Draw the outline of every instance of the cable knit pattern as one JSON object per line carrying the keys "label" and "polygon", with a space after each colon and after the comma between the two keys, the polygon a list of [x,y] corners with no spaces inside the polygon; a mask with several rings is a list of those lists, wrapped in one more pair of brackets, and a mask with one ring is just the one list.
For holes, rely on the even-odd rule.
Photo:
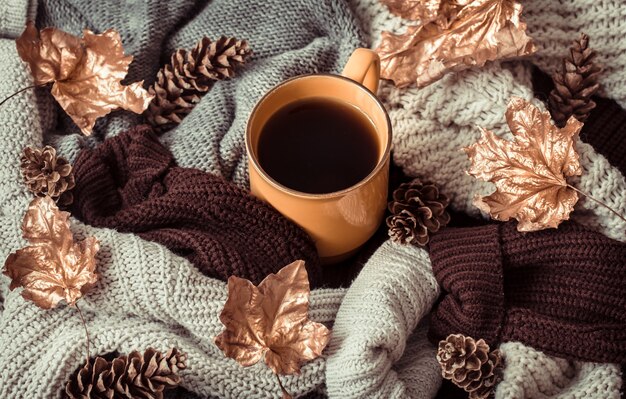
{"label": "cable knit pattern", "polygon": [[[78,35],[84,27],[100,32],[113,27],[120,32],[126,52],[134,56],[127,79],[131,81],[145,80],[146,84],[152,83],[162,62],[177,48],[192,48],[201,37],[217,38],[223,34],[249,40],[254,55],[234,80],[218,82],[178,127],[165,134],[162,139],[173,154],[179,166],[197,168],[228,179],[243,187],[247,186],[247,161],[244,140],[244,132],[248,117],[257,101],[273,86],[292,76],[317,72],[339,72],[354,49],[364,44],[356,20],[342,0],[305,1],[289,1],[269,0],[244,2],[223,0],[204,2],[184,0],[153,1],[133,0],[120,2],[116,0],[48,0],[41,2],[37,18],[38,26],[54,26]],[[73,161],[81,148],[96,146],[103,138],[117,134],[135,126],[141,118],[128,112],[118,112],[97,122],[93,138],[83,138],[70,120],[62,113],[54,135],[47,136],[47,141],[54,145],[60,154]]]}
{"label": "cable knit pattern", "polygon": [[149,127],[141,126],[104,141],[96,150],[85,149],[79,155],[74,165],[76,184],[74,190],[73,215],[84,222],[97,227],[109,227],[121,232],[133,232],[145,239],[158,242],[188,259],[206,275],[226,281],[232,274],[259,284],[268,274],[278,272],[283,266],[299,259],[305,260],[311,286],[315,288],[320,276],[319,259],[313,242],[301,228],[286,219],[270,206],[230,182],[197,169],[177,167],[171,153],[162,145]]}
{"label": "cable knit pattern", "polygon": [[549,354],[575,360],[620,363],[626,363],[626,244],[611,240],[602,235],[570,222],[562,224],[558,230],[547,230],[525,234],[517,231],[515,222],[470,228],[447,228],[432,237],[430,248],[433,271],[445,294],[431,314],[429,335],[434,343],[454,332],[485,339],[491,346],[508,341],[519,341]]}
{"label": "cable knit pattern", "polygon": [[626,9],[623,2],[618,0],[524,0],[524,19],[527,23],[527,29],[537,46],[537,52],[531,60],[549,74],[561,67],[561,59],[569,54],[568,47],[583,32],[590,36],[590,46],[598,52],[598,62],[605,69],[600,78],[602,95],[616,100],[622,107],[626,107],[626,42],[623,37],[626,30]]}
{"label": "cable knit pattern", "polygon": [[397,244],[387,240],[370,259],[352,285],[339,310],[328,349],[327,374],[326,384],[329,396],[337,398],[432,398],[441,384],[439,365],[435,359],[436,349],[425,340],[426,327],[415,329],[418,323],[429,310],[439,294],[439,288],[431,270],[428,255],[424,249]]}
{"label": "cable knit pattern", "polygon": [[[154,1],[129,1],[41,0],[37,20],[40,26],[55,26],[78,35],[84,27],[100,32],[112,26],[120,30],[127,53],[135,56],[128,79],[152,81],[162,61],[177,47],[190,47],[202,36],[233,35],[249,39],[256,57],[234,81],[219,82],[182,123],[161,138],[181,167],[196,167],[246,187],[247,179],[243,133],[248,114],[258,98],[273,85],[290,76],[319,71],[339,72],[351,52],[368,36],[377,41],[383,29],[401,33],[405,23],[392,15],[376,0],[350,0],[350,7],[362,16],[362,33],[344,2],[332,0],[244,2],[219,0],[198,3],[186,0]],[[242,368],[218,352],[211,339],[221,328],[217,318],[226,296],[225,284],[202,275],[186,259],[176,256],[160,245],[129,234],[88,227],[74,221],[73,227],[78,236],[95,235],[103,242],[97,263],[103,279],[82,302],[92,336],[92,353],[129,350],[151,346],[164,350],[174,344],[189,353],[189,367],[183,373],[183,387],[203,396],[262,398],[280,395],[273,375],[264,367]],[[426,325],[415,327],[437,293],[424,251],[386,244],[358,277],[337,314],[344,290],[312,290],[310,315],[315,321],[335,321],[335,335],[328,349],[328,362],[321,358],[304,366],[302,375],[284,378],[290,393],[323,392],[326,378],[330,397],[357,397],[342,385],[383,398],[387,396],[421,398],[432,397],[440,382],[439,369],[433,361],[434,350],[423,338]],[[510,95],[531,98],[528,67],[520,62],[510,64],[490,63],[486,68],[450,75],[420,92],[412,89],[399,91],[384,82],[381,94],[394,124],[395,159],[410,175],[421,175],[440,184],[456,209],[478,214],[471,201],[475,194],[488,194],[493,188],[461,173],[470,165],[459,149],[478,139],[478,124],[507,137],[504,109]],[[74,309],[66,307],[44,312],[9,290],[4,276],[0,288],[3,310],[0,314],[0,356],[8,360],[0,373],[0,397],[53,398],[69,374],[84,361],[84,333]],[[0,109],[0,254],[4,256],[23,245],[18,228],[30,197],[21,183],[18,161],[23,145],[50,143],[72,161],[82,148],[95,148],[100,142],[135,125],[140,118],[121,111],[99,121],[91,138],[82,137],[45,90],[23,92]],[[544,372],[540,367],[561,361],[517,343],[501,344],[507,364],[497,395],[518,398],[526,396],[582,398],[591,396],[589,387],[617,387],[616,376],[609,365],[580,364]],[[624,177],[588,146],[578,145],[586,175],[576,184],[624,213]],[[0,40],[0,93],[7,95],[32,83],[10,40]],[[581,201],[573,217],[615,238],[624,239],[625,227],[590,201]],[[570,1],[617,17],[615,1]],[[0,16],[0,35],[14,34],[23,20],[5,13]],[[539,15],[555,8],[549,0],[527,0],[525,15]],[[619,90],[603,77],[607,95],[620,99]],[[623,56],[615,56],[612,67],[623,79]],[[557,67],[556,56],[542,56],[545,61],[544,69]],[[587,30],[600,53],[598,33]],[[368,317],[371,309],[390,319]],[[25,6],[28,0],[8,0],[12,5]],[[536,36],[530,28],[542,24],[528,21],[530,36]],[[609,28],[619,39],[625,30]],[[519,345],[517,352],[506,345]],[[615,389],[607,388],[608,399]]]}
{"label": "cable knit pattern", "polygon": [[[78,239],[94,234],[100,241],[102,247],[97,255],[97,270],[101,277],[95,288],[79,302],[85,313],[91,339],[91,354],[116,351],[124,353],[151,346],[163,351],[174,345],[189,354],[188,368],[181,372],[184,387],[204,397],[211,395],[223,398],[275,398],[281,395],[274,376],[267,366],[244,368],[225,356],[213,343],[213,339],[224,328],[218,318],[228,293],[226,284],[203,275],[186,260],[173,254],[161,245],[145,241],[135,235],[89,227],[72,220],[73,231]],[[84,331],[76,310],[66,306],[46,311],[23,299],[16,290],[6,296],[0,320],[0,356],[13,360],[6,363],[0,375],[0,398],[55,398],[67,378],[84,360],[85,342]],[[332,322],[344,293],[342,289],[321,289],[312,291],[309,317],[317,322]],[[282,382],[293,394],[303,394],[316,388],[324,379],[324,360],[320,358],[303,366],[301,375],[285,377]],[[21,213],[0,218],[3,227],[0,231],[1,255],[3,259],[12,251],[26,244],[20,237]],[[8,279],[3,276],[0,280],[4,288],[9,285]]]}
{"label": "cable knit pattern", "polygon": [[527,398],[544,399],[619,399],[622,382],[619,365],[607,364],[573,362],[558,358],[547,356],[541,352],[526,346],[518,342],[503,343],[499,348],[506,365],[503,372],[503,380],[498,385],[495,392],[495,399],[523,399]]}
{"label": "cable knit pattern", "polygon": [[[475,195],[487,195],[494,191],[494,185],[476,179],[464,173],[471,166],[466,156],[460,149],[476,142],[480,136],[478,126],[491,130],[499,136],[509,140],[513,138],[505,119],[506,104],[513,95],[530,101],[533,97],[531,79],[532,68],[529,64],[492,62],[479,69],[472,69],[445,76],[440,80],[422,89],[414,87],[398,89],[389,82],[382,82],[379,94],[389,113],[393,126],[394,161],[408,174],[436,182],[450,199],[452,208],[476,216],[481,213],[473,204]],[[626,181],[618,169],[612,166],[589,145],[578,140],[576,145],[583,170],[582,178],[570,181],[574,186],[606,203],[622,214],[626,214]],[[571,218],[600,231],[615,239],[626,241],[626,224],[605,208],[590,200],[581,197]],[[408,22],[390,14],[388,10],[376,0],[352,0],[354,8],[371,10],[366,15],[376,15],[374,24],[366,25],[375,45],[382,30],[398,30],[401,25],[403,30]],[[542,10],[549,3],[556,6],[557,2],[544,1],[534,5],[524,3],[525,11],[533,7]],[[533,100],[536,106],[544,107],[538,100]],[[626,65],[626,59],[616,65]],[[613,9],[607,5],[605,12]],[[626,33],[626,26],[619,34]],[[529,34],[533,37],[533,32],[529,27]]]}

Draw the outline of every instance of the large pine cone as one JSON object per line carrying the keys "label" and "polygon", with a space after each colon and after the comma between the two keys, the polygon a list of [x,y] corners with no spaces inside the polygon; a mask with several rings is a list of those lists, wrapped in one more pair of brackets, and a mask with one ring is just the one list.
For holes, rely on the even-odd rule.
{"label": "large pine cone", "polygon": [[150,87],[149,92],[155,96],[145,113],[147,119],[154,127],[163,128],[180,123],[185,116],[192,110],[206,92],[210,90],[215,81],[234,77],[236,68],[243,64],[250,55],[251,51],[246,41],[233,38],[222,37],[214,42],[204,36],[190,52],[180,48],[172,54],[169,64],[165,65],[157,74],[156,82]]}
{"label": "large pine cone", "polygon": [[448,198],[439,192],[438,187],[431,183],[422,183],[417,179],[409,183],[402,183],[393,193],[393,199],[387,206],[392,215],[387,217],[386,222],[389,229],[389,234],[392,239],[403,244],[414,244],[423,246],[429,242],[429,233],[436,232],[450,221],[450,216],[446,210],[449,203]]}
{"label": "large pine cone", "polygon": [[578,41],[574,41],[570,49],[570,57],[563,59],[562,69],[553,75],[553,80],[556,88],[550,93],[548,103],[552,117],[558,127],[563,127],[571,115],[583,123],[588,118],[590,111],[597,105],[591,98],[597,91],[600,86],[598,79],[602,69],[593,62],[597,53],[588,47],[589,37],[583,33]]}
{"label": "large pine cone", "polygon": [[24,148],[21,158],[21,169],[24,181],[29,191],[38,196],[49,196],[60,205],[69,205],[73,200],[72,194],[68,191],[75,187],[75,180],[72,171],[72,167],[66,159],[62,157],[57,157],[55,148],[47,146],[42,149],[29,147]]}
{"label": "large pine cone", "polygon": [[469,393],[469,399],[485,399],[489,397],[498,381],[501,362],[499,350],[490,351],[489,347],[482,338],[476,341],[472,338],[459,334],[451,334],[446,339],[439,342],[437,357],[442,370],[442,376]]}
{"label": "large pine cone", "polygon": [[185,369],[186,355],[173,348],[164,355],[155,349],[148,348],[143,355],[136,351],[131,352],[128,356],[119,356],[110,361],[102,357],[98,357],[94,360],[89,362],[72,375],[67,382],[64,397],[73,399],[102,399],[125,398],[154,399],[162,399],[164,391],[177,387],[180,382],[179,370]]}

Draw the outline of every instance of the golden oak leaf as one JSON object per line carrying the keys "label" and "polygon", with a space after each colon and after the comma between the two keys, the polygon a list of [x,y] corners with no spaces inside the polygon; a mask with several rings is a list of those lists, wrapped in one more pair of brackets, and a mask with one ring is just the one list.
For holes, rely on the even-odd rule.
{"label": "golden oak leaf", "polygon": [[60,211],[52,199],[47,196],[34,199],[30,204],[22,223],[23,236],[32,245],[18,250],[10,255],[5,262],[3,273],[11,279],[10,290],[23,286],[22,296],[44,309],[54,308],[63,298],[71,306],[96,283],[98,276],[95,272],[95,255],[99,249],[99,242],[92,236],[78,243],[74,241],[68,222],[69,213]]}
{"label": "golden oak leaf", "polygon": [[125,86],[120,83],[125,77],[133,57],[124,55],[120,34],[113,30],[108,30],[101,34],[95,34],[88,30],[84,30],[82,39],[53,28],[45,28],[39,33],[33,23],[29,22],[24,32],[16,41],[17,49],[21,58],[29,64],[36,85],[52,83],[51,93],[85,135],[91,134],[96,119],[106,115],[112,111],[121,108],[140,114],[147,108],[153,97],[142,86],[143,82],[138,82]]}
{"label": "golden oak leaf", "polygon": [[406,34],[398,35],[383,31],[381,44],[376,50],[381,58],[381,77],[393,80],[397,87],[404,87],[416,82],[418,87],[423,87],[439,79],[447,72],[458,71],[476,66],[482,66],[488,61],[526,55],[535,52],[535,46],[525,32],[527,25],[520,20],[522,6],[514,0],[489,0],[455,1],[449,0],[443,4],[437,18],[427,23],[408,27]]}
{"label": "golden oak leaf", "polygon": [[438,14],[442,0],[381,0],[381,2],[387,6],[391,12],[404,18],[412,20],[418,20],[423,24],[436,18]]}
{"label": "golden oak leaf", "polygon": [[330,332],[324,325],[308,320],[309,290],[308,276],[303,261],[299,260],[284,267],[276,274],[270,274],[257,287],[248,280],[232,276],[228,280],[229,294],[220,318],[226,329],[214,339],[216,344],[226,356],[234,359],[244,366],[251,366],[264,358],[267,365],[277,374],[290,374],[299,373],[301,362],[314,359],[320,356],[330,337]]}
{"label": "golden oak leaf", "polygon": [[491,214],[494,219],[504,221],[514,218],[518,220],[518,231],[535,231],[551,227],[556,228],[563,220],[567,220],[578,198],[576,191],[566,182],[566,177],[581,175],[582,171],[574,145],[574,141],[583,125],[573,117],[569,119],[565,127],[559,128],[552,124],[549,112],[542,112],[532,104],[520,98],[513,97],[509,103],[506,113],[507,122],[514,136],[514,141],[503,140],[490,131],[482,129],[482,137],[478,142],[464,149],[471,162],[470,175],[495,184],[496,190],[493,194],[478,200],[476,205]]}

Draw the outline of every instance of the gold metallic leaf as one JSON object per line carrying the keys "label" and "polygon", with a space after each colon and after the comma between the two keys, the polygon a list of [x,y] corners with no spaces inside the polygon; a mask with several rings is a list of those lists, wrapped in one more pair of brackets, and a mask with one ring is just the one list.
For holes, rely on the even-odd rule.
{"label": "gold metallic leaf", "polygon": [[447,72],[458,71],[471,67],[484,65],[488,61],[532,54],[535,50],[535,46],[525,32],[527,25],[520,20],[522,6],[514,0],[486,0],[460,1],[449,0],[444,2],[437,18],[427,23],[409,27],[405,34],[399,35],[383,32],[380,46],[376,50],[381,58],[381,77],[392,80],[397,87],[404,87],[416,82],[418,87],[423,87],[439,79]]}
{"label": "gold metallic leaf", "polygon": [[301,362],[314,359],[320,356],[330,337],[330,332],[324,325],[308,320],[309,290],[308,276],[303,261],[299,260],[284,267],[276,274],[270,274],[257,287],[248,280],[232,276],[228,280],[229,295],[220,318],[226,329],[214,339],[216,344],[226,356],[234,359],[244,366],[250,366],[263,359],[276,374],[290,374],[299,373]]}
{"label": "gold metallic leaf", "polygon": [[391,12],[406,19],[414,20],[418,20],[422,23],[428,22],[436,18],[438,14],[442,0],[381,0],[381,2],[387,6]]}
{"label": "gold metallic leaf", "polygon": [[577,193],[567,184],[566,177],[581,175],[582,171],[573,142],[584,124],[571,117],[564,128],[559,128],[553,125],[548,112],[542,112],[529,102],[519,98],[512,98],[508,105],[506,116],[507,122],[514,136],[514,141],[503,140],[490,131],[482,129],[482,137],[478,142],[464,149],[472,164],[468,174],[485,181],[489,181],[495,184],[496,190],[493,194],[478,200],[476,206],[490,213],[494,219],[504,221],[514,218],[518,220],[518,231],[533,231],[557,227],[563,220],[567,220],[578,198]]}
{"label": "gold metallic leaf", "polygon": [[22,223],[23,236],[32,245],[18,250],[10,255],[5,262],[3,273],[11,279],[10,290],[23,286],[22,296],[44,309],[54,308],[63,298],[71,306],[96,283],[98,276],[95,272],[95,255],[99,249],[99,242],[92,236],[80,242],[75,243],[68,222],[69,213],[60,211],[49,196],[34,199],[30,204]]}
{"label": "gold metallic leaf", "polygon": [[120,83],[125,77],[133,57],[124,55],[120,34],[113,30],[108,30],[101,34],[95,34],[88,30],[84,31],[82,39],[53,28],[45,28],[39,33],[33,23],[29,22],[24,32],[16,41],[17,49],[21,58],[29,64],[36,85],[53,83],[51,93],[85,135],[91,134],[96,119],[106,115],[112,111],[121,108],[140,114],[146,109],[153,97],[142,86],[143,82],[138,82],[125,86]]}

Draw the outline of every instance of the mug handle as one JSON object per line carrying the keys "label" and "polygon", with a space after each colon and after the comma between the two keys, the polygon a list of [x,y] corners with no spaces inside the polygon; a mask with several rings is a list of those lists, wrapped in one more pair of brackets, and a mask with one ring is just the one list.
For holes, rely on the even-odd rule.
{"label": "mug handle", "polygon": [[380,59],[377,53],[369,49],[363,48],[357,48],[352,54],[349,59],[343,70],[342,75],[364,85],[368,89],[376,95],[380,77]]}

